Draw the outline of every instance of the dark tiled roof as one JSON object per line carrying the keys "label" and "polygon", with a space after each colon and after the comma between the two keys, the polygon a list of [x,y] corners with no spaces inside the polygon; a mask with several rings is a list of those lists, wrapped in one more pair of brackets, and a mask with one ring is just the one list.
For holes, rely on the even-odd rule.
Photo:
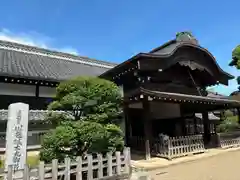
{"label": "dark tiled roof", "polygon": [[240,96],[240,91],[235,91],[231,93],[230,96]]}
{"label": "dark tiled roof", "polygon": [[169,56],[173,54],[174,54],[175,51],[181,47],[188,46],[196,48],[206,53],[212,58],[216,65],[218,69],[221,73],[225,74],[231,79],[233,79],[235,77],[230,74],[226,72],[222,69],[221,68],[216,61],[216,60],[210,52],[206,49],[197,44],[195,41],[182,41],[172,40],[167,43],[157,48],[156,48],[149,52],[149,53],[154,54],[161,56]]}
{"label": "dark tiled roof", "polygon": [[214,62],[219,72],[227,77],[227,79],[232,79],[235,77],[230,74],[224,71],[219,65],[216,61],[216,60],[213,56],[208,50],[204,48],[199,45],[197,40],[196,39],[192,39],[186,38],[185,37],[181,39],[174,39],[154,49],[147,53],[140,53],[136,55],[124,62],[120,64],[114,68],[108,71],[101,75],[103,77],[111,76],[115,73],[119,73],[117,71],[122,67],[126,65],[126,64],[130,64],[140,58],[157,58],[161,59],[162,58],[166,58],[170,57],[179,49],[185,47],[189,47],[200,50],[201,51],[207,54],[209,58],[210,59]]}
{"label": "dark tiled roof", "polygon": [[128,96],[124,97],[127,99],[136,99],[134,98],[139,97],[143,94],[147,95],[154,98],[154,97],[166,99],[179,100],[183,101],[185,100],[187,102],[196,101],[204,103],[214,103],[215,105],[219,105],[221,106],[225,104],[231,105],[231,107],[240,107],[240,101],[234,100],[228,98],[228,99],[212,97],[201,96],[185,94],[175,93],[167,92],[155,91],[147,89],[141,88],[140,88],[129,93]]}
{"label": "dark tiled roof", "polygon": [[83,75],[90,76],[95,76],[99,75],[115,66],[116,64],[92,59],[85,57],[77,56],[65,53],[57,52],[35,47],[18,44],[4,41],[0,41],[0,76],[20,77],[32,79],[39,79],[55,81],[59,81],[68,79],[75,76],[79,76]]}

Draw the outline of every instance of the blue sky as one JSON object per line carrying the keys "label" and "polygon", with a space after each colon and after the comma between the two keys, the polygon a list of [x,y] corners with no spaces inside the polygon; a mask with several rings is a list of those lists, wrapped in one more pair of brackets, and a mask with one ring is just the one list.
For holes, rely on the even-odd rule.
{"label": "blue sky", "polygon": [[[55,49],[63,51],[119,63],[140,52],[146,52],[154,48],[175,37],[176,32],[183,31],[191,31],[203,47],[207,48],[216,58],[221,67],[228,72],[236,76],[240,74],[233,68],[228,67],[228,64],[231,59],[231,52],[234,47],[240,43],[240,30],[239,13],[240,1],[234,0],[222,1],[210,0],[195,1],[185,0],[186,1],[172,0],[165,1],[157,0],[122,0],[118,1],[108,0],[25,0],[7,0],[1,1],[0,12],[0,39],[9,40],[42,47]],[[214,89],[222,94],[228,94],[237,88],[235,81],[231,81],[229,87],[221,86]]]}

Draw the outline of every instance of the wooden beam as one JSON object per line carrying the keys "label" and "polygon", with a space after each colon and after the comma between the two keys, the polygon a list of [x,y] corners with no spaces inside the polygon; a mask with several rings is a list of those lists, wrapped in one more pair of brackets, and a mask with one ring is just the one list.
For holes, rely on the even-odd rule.
{"label": "wooden beam", "polygon": [[123,111],[124,115],[125,127],[125,145],[127,146],[131,145],[130,144],[129,140],[131,139],[131,130],[132,132],[131,127],[131,123],[129,117],[129,108],[127,103],[122,104],[124,105]]}
{"label": "wooden beam", "polygon": [[37,83],[35,91],[35,97],[39,97],[39,85]]}

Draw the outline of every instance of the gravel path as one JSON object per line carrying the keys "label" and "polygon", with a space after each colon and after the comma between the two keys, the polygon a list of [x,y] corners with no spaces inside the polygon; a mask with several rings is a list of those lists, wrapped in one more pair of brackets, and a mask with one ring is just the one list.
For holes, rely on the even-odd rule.
{"label": "gravel path", "polygon": [[236,151],[228,152],[211,157],[202,159],[201,160],[197,160],[193,162],[189,162],[181,164],[170,166],[166,168],[163,168],[159,170],[151,171],[150,174],[154,180],[240,180],[240,150]]}

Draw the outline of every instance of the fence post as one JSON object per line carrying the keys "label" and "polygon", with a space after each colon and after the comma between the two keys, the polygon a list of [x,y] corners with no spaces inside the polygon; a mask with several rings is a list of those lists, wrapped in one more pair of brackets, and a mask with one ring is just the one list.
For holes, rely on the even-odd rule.
{"label": "fence post", "polygon": [[124,158],[125,170],[128,175],[130,173],[131,159],[131,155],[130,148],[125,148],[124,151]]}
{"label": "fence post", "polygon": [[9,165],[8,168],[7,174],[7,178],[5,179],[9,180],[13,180],[13,169],[12,165]]}
{"label": "fence post", "polygon": [[102,178],[103,176],[103,163],[102,154],[98,154],[98,178]]}
{"label": "fence post", "polygon": [[29,180],[29,168],[27,164],[25,164],[23,172],[23,180]]}
{"label": "fence post", "polygon": [[87,159],[88,161],[88,170],[87,177],[88,175],[88,180],[93,180],[93,166],[92,155],[88,155]]}
{"label": "fence post", "polygon": [[70,180],[70,173],[71,163],[71,159],[70,158],[66,158],[64,159],[65,165],[65,171],[64,175],[65,173],[64,180]]}
{"label": "fence post", "polygon": [[82,180],[82,157],[80,156],[78,156],[76,160],[77,160],[77,165],[76,172],[77,170],[76,175],[76,180]]}
{"label": "fence post", "polygon": [[42,161],[40,161],[38,171],[39,180],[44,180],[45,176],[44,162]]}
{"label": "fence post", "polygon": [[108,176],[112,176],[112,153],[110,152],[108,153],[107,154],[107,159],[108,169],[107,167],[108,171]]}
{"label": "fence post", "polygon": [[57,180],[58,178],[58,161],[59,160],[55,159],[53,160],[52,161],[52,180]]}
{"label": "fence post", "polygon": [[167,156],[166,156],[170,161],[172,158],[172,146],[174,139],[174,138],[169,137],[168,140],[167,147],[167,149],[166,153],[167,151]]}
{"label": "fence post", "polygon": [[116,158],[116,167],[117,165],[116,169],[117,175],[120,175],[121,173],[121,154],[118,150],[115,154]]}

